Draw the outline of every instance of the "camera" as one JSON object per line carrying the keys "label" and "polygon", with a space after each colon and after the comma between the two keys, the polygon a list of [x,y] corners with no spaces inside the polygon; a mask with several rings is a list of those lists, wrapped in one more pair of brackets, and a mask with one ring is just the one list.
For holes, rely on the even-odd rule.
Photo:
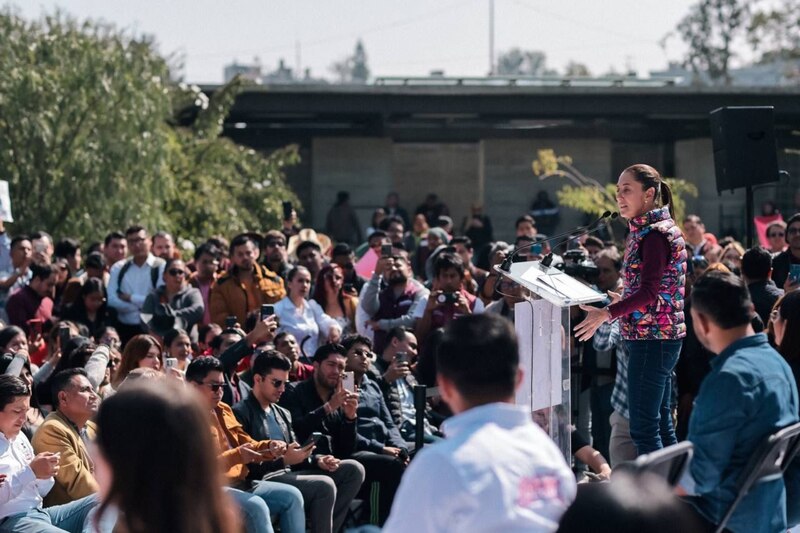
{"label": "camera", "polygon": [[454,292],[445,292],[437,296],[437,301],[439,304],[456,303],[458,300],[458,294]]}
{"label": "camera", "polygon": [[596,284],[599,276],[599,270],[593,261],[588,258],[584,250],[579,249],[566,251],[563,256],[564,260],[563,271],[567,274],[573,277],[578,278],[590,284]]}

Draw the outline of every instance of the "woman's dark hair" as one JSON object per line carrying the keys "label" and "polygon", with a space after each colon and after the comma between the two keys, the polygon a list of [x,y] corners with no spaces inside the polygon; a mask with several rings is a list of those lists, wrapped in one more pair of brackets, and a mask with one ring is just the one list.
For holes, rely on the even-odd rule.
{"label": "woman's dark hair", "polygon": [[786,323],[784,329],[784,334],[778,350],[788,362],[800,361],[800,291],[792,291],[785,294],[775,306],[778,311],[780,316]]}
{"label": "woman's dark hair", "polygon": [[[293,281],[297,274],[303,271],[310,275],[310,271],[306,267],[298,265],[292,268],[288,273],[286,278],[287,282]],[[287,296],[289,296],[289,290],[287,286]]]}
{"label": "woman's dark hair", "polygon": [[674,221],[675,216],[672,193],[671,189],[656,169],[646,164],[635,164],[625,169],[621,174],[630,173],[636,181],[642,184],[644,192],[651,188],[655,188],[654,202],[660,200],[662,206],[668,205],[670,216]]}
{"label": "woman's dark hair", "polygon": [[21,334],[26,337],[25,331],[20,328],[12,325],[13,326],[7,326],[1,329],[0,330],[0,352],[6,353],[4,351],[6,347],[16,336]]}
{"label": "woman's dark hair", "polygon": [[[344,275],[340,266],[335,264],[328,264],[321,268],[317,276],[314,287],[314,291],[310,298],[314,299],[325,311],[328,304],[326,286],[326,277],[333,275],[335,270],[339,270]],[[336,296],[337,301],[342,311],[344,316],[346,312],[344,305],[343,289],[340,289]]]}
{"label": "woman's dark hair", "polygon": [[16,397],[31,396],[31,391],[27,384],[19,377],[2,374],[0,377],[0,410],[5,409],[6,406],[14,401]]}
{"label": "woman's dark hair", "polygon": [[165,350],[169,349],[174,341],[181,335],[189,336],[187,332],[183,329],[177,328],[169,330],[163,338],[163,345]]}
{"label": "woman's dark hair", "polygon": [[121,361],[113,381],[114,386],[119,385],[131,370],[138,367],[140,360],[144,358],[152,347],[156,347],[161,354],[162,346],[156,338],[148,334],[141,334],[133,337],[125,346],[122,355]]}
{"label": "woman's dark hair", "polygon": [[223,482],[213,441],[209,429],[208,416],[195,392],[165,380],[140,380],[103,402],[97,416],[97,444],[99,451],[113,473],[107,495],[100,504],[95,522],[96,526],[110,505],[120,508],[119,525],[129,533],[161,532],[184,533],[233,533],[238,527],[232,504],[222,492]]}
{"label": "woman's dark hair", "polygon": [[92,277],[87,279],[82,286],[80,292],[80,300],[89,295],[97,293],[102,293],[105,297],[106,293],[105,286],[102,280],[96,277]]}

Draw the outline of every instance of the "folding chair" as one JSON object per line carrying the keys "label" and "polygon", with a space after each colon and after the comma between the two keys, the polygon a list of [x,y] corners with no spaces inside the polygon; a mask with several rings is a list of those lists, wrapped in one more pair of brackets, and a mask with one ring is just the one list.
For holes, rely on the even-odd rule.
{"label": "folding chair", "polygon": [[651,453],[639,456],[636,460],[620,465],[619,470],[631,472],[635,474],[647,472],[652,473],[664,479],[670,486],[674,486],[679,482],[693,455],[693,444],[687,440]]}
{"label": "folding chair", "polygon": [[749,492],[752,487],[760,483],[771,481],[781,478],[791,462],[800,449],[800,421],[769,435],[749,461],[737,480],[737,494],[716,529],[716,533],[721,533],[739,504]]}

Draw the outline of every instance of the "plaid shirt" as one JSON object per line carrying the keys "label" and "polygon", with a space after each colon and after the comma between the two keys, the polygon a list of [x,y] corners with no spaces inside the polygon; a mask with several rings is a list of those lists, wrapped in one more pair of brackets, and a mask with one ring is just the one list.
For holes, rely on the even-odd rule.
{"label": "plaid shirt", "polygon": [[614,387],[612,393],[611,400],[611,404],[615,411],[627,419],[630,419],[629,414],[627,392],[627,373],[628,355],[625,351],[622,343],[619,323],[618,319],[613,321],[614,322],[601,324],[593,336],[593,346],[596,351],[603,351],[616,350],[617,370]]}

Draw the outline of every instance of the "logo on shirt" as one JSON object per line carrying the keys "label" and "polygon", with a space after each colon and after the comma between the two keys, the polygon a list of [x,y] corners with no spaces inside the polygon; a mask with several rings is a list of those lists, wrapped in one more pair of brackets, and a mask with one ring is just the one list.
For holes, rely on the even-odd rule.
{"label": "logo on shirt", "polygon": [[516,504],[520,507],[526,508],[539,507],[545,504],[563,501],[560,489],[560,478],[554,475],[537,475],[522,477],[519,482]]}

